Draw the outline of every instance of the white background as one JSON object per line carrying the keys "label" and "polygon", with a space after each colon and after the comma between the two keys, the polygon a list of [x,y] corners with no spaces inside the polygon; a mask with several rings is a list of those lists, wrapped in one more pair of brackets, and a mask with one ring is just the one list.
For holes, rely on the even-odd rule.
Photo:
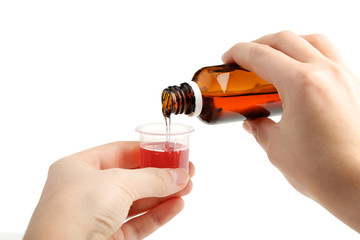
{"label": "white background", "polygon": [[[299,34],[322,33],[328,36],[338,47],[352,69],[359,75],[360,36],[359,31],[360,18],[358,1],[305,0],[299,1],[258,1],[252,0],[222,1],[158,1],[136,1],[50,0],[14,1],[1,0],[0,6],[0,232],[23,233],[39,198],[50,164],[63,156],[104,143],[121,140],[137,140],[138,136],[134,129],[137,125],[149,122],[162,122],[160,94],[164,87],[190,80],[197,69],[204,66],[220,64],[222,53],[239,41],[250,41],[269,33],[285,30],[292,30]],[[295,191],[269,162],[265,154],[252,137],[243,130],[240,122],[215,126],[206,125],[195,118],[176,116],[173,121],[191,125],[196,129],[192,136],[190,156],[196,167],[193,192],[185,198],[186,206],[182,213],[147,239],[355,239],[357,234],[334,217],[316,203]]]}

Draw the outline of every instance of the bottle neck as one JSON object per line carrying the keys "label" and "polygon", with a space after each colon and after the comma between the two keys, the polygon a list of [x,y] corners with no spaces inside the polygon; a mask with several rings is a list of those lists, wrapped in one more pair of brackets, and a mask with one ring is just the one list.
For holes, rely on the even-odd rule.
{"label": "bottle neck", "polygon": [[197,116],[200,114],[202,106],[202,100],[201,93],[199,88],[195,82],[192,81],[188,83],[183,83],[178,86],[170,86],[162,91],[162,112],[165,117],[170,117],[171,114],[184,114],[192,116]]}

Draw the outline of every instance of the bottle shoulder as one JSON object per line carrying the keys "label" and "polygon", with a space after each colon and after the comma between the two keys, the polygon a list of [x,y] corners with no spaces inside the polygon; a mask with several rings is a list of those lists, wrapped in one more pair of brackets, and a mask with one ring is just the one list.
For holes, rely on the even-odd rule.
{"label": "bottle shoulder", "polygon": [[195,81],[203,95],[216,96],[226,96],[243,95],[252,94],[277,92],[273,85],[265,81],[258,76],[254,73],[246,70],[239,66],[235,64],[224,64],[226,65],[221,65],[209,67],[205,67],[196,72],[192,80],[194,83]]}

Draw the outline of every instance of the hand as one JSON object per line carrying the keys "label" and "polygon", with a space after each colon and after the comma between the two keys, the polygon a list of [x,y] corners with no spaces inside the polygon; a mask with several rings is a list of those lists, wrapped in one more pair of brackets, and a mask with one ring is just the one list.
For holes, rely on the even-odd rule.
{"label": "hand", "polygon": [[277,123],[267,118],[262,118],[244,122],[245,129],[252,133],[259,143],[267,153],[270,160],[284,175],[287,179],[297,190],[321,204],[341,220],[356,230],[360,231],[360,86],[360,80],[349,70],[338,52],[328,39],[322,35],[315,35],[299,36],[289,31],[285,31],[275,34],[267,35],[253,42],[245,43],[238,43],[222,56],[225,63],[234,62],[249,70],[254,72],[277,88],[283,104],[283,114],[281,120]]}
{"label": "hand", "polygon": [[[167,222],[183,209],[183,200],[179,197],[191,192],[192,183],[189,177],[194,175],[194,166],[190,163],[188,175],[184,169],[165,169],[149,168],[139,169],[139,142],[116,142],[90,149],[64,158],[54,163],[50,168],[46,183],[38,205],[34,212],[26,233],[24,239],[117,239],[142,239]],[[125,219],[133,217],[133,218],[124,223]]]}

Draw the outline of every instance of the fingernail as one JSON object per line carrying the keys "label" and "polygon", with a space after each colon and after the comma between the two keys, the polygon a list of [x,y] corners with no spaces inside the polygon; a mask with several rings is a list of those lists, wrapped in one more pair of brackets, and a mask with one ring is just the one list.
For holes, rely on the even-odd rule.
{"label": "fingernail", "polygon": [[250,134],[252,134],[252,130],[251,126],[247,120],[245,120],[243,124],[243,128]]}
{"label": "fingernail", "polygon": [[185,169],[169,169],[170,173],[174,181],[177,185],[183,185],[187,183],[189,178],[187,173]]}

